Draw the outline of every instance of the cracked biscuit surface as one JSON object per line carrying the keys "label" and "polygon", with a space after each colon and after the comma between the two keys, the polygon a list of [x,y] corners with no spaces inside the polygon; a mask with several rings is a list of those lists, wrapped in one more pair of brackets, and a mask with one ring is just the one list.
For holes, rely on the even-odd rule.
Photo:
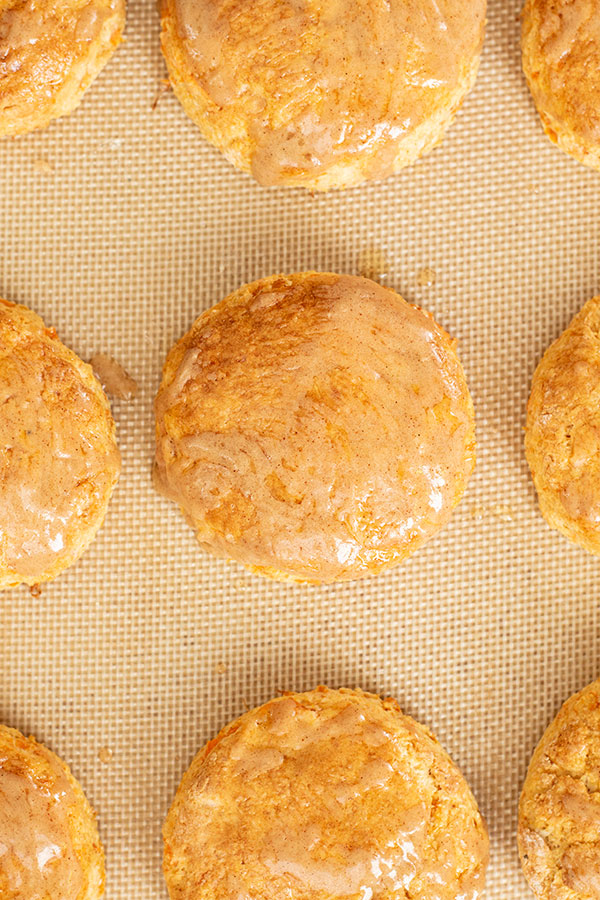
{"label": "cracked biscuit surface", "polygon": [[520,857],[525,875],[536,896],[542,900],[594,900],[600,896],[600,681],[596,681],[567,700],[543,736],[533,755],[520,799],[518,835]]}
{"label": "cracked biscuit surface", "polygon": [[0,896],[5,900],[98,900],[104,892],[104,857],[97,830],[94,814],[80,786],[65,763],[43,745],[13,729],[0,724]]}
{"label": "cracked biscuit surface", "polygon": [[125,22],[125,0],[0,0],[0,137],[20,134],[46,127],[53,119],[72,112],[80,102],[84,93],[113,54],[120,41]]}
{"label": "cracked biscuit surface", "polygon": [[600,168],[600,7],[595,0],[526,0],[523,12],[522,39],[523,68],[545,131],[550,140],[579,161],[593,168]]}
{"label": "cracked biscuit surface", "polygon": [[270,577],[317,583],[350,579],[384,570],[404,560],[446,523],[463,493],[475,459],[473,406],[453,342],[428,313],[407,303],[394,292],[364,278],[310,272],[286,276],[273,276],[243,287],[203,314],[169,353],[155,405],[157,446],[154,476],[157,489],[180,505],[203,547]]}
{"label": "cracked biscuit surface", "polygon": [[475,80],[483,38],[486,0],[294,0],[161,0],[162,46],[175,94],[205,136],[235,165],[264,185],[288,185],[320,190],[349,187],[371,179],[381,179],[399,170],[436,146]]}
{"label": "cracked biscuit surface", "polygon": [[164,825],[164,869],[171,900],[231,900],[242,897],[252,900],[360,900],[477,900],[483,889],[488,853],[487,830],[464,778],[432,734],[402,712],[395,701],[354,690],[331,690],[322,687],[307,693],[284,695],[249,712],[226,727],[198,753],[183,779]]}
{"label": "cracked biscuit surface", "polygon": [[115,427],[107,399],[91,368],[60,342],[54,330],[46,327],[38,316],[23,306],[0,300],[0,518],[0,590],[23,583],[32,585],[53,579],[78,559],[92,541],[104,518],[109,500],[120,471],[120,458],[115,439]]}
{"label": "cracked biscuit surface", "polygon": [[592,553],[600,553],[600,296],[587,302],[560,337],[548,348],[534,374],[527,412],[525,443],[526,454],[537,492],[541,511],[549,525]]}

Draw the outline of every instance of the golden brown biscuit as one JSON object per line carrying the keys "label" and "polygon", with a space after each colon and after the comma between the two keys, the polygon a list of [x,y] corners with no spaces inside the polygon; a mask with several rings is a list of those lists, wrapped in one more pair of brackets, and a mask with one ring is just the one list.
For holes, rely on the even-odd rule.
{"label": "golden brown biscuit", "polygon": [[91,369],[59,341],[54,330],[47,328],[39,317],[24,307],[0,300],[0,529],[0,589],[24,583],[31,585],[52,579],[78,559],[91,542],[102,522],[120,469],[120,458],[115,439],[115,428],[107,399]]}
{"label": "golden brown biscuit", "polygon": [[550,525],[590,552],[600,554],[600,348],[600,296],[588,301],[566,330],[547,350],[535,372],[528,405],[525,444],[527,458],[538,494],[541,512]]}
{"label": "golden brown biscuit", "polygon": [[522,41],[523,68],[545,131],[551,141],[581,162],[594,168],[600,168],[600,7],[595,0],[526,0],[523,12]]}
{"label": "golden brown biscuit", "polygon": [[97,900],[104,892],[104,857],[96,826],[94,814],[80,786],[65,763],[47,748],[13,729],[0,725],[0,897],[4,900]]}
{"label": "golden brown biscuit", "polygon": [[74,111],[84,93],[107,62],[120,42],[125,20],[125,0],[0,0],[0,137],[19,134],[46,127],[51,120]]}
{"label": "golden brown biscuit", "polygon": [[525,875],[535,895],[542,900],[592,900],[600,895],[600,681],[596,681],[567,700],[543,736],[533,755],[520,799],[518,837],[520,857]]}
{"label": "golden brown biscuit", "polygon": [[364,278],[310,272],[267,278],[243,287],[203,314],[169,353],[155,406],[157,442],[155,481],[157,489],[180,505],[203,547],[270,577],[317,583],[356,578],[400,563],[445,524],[461,497],[474,464],[474,410],[453,342],[428,313],[408,304],[394,292]]}
{"label": "golden brown biscuit", "polygon": [[285,695],[247,713],[226,727],[198,753],[181,783],[164,826],[164,870],[171,900],[233,900],[240,897],[265,900],[352,900],[375,897],[384,900],[475,900],[483,889],[488,853],[487,830],[466,781],[432,734],[402,712],[395,701],[357,691],[320,688],[312,692]]}
{"label": "golden brown biscuit", "polygon": [[315,0],[161,0],[163,50],[175,94],[207,139],[223,152],[232,165],[252,174],[261,185],[293,185],[320,191],[353,186],[369,179],[381,179],[403,168],[437,145],[475,80],[483,38],[486,0],[329,0],[328,4]]}

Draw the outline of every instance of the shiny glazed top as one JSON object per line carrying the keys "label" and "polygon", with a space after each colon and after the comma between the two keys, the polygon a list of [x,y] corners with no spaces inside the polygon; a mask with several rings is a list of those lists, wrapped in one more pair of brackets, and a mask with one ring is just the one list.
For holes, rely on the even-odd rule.
{"label": "shiny glazed top", "polygon": [[589,900],[600,896],[600,842],[598,838],[600,823],[600,681],[596,681],[567,700],[543,736],[531,760],[519,805],[519,848],[525,874],[536,896],[545,900]]}
{"label": "shiny glazed top", "polygon": [[51,577],[79,556],[101,523],[110,494],[118,476],[120,460],[114,437],[114,426],[107,400],[91,369],[57,339],[56,334],[27,309],[0,301],[0,532],[0,587],[23,581],[30,583]]}
{"label": "shiny glazed top", "polygon": [[546,125],[558,129],[566,127],[585,140],[595,143],[600,142],[600,7],[595,0],[527,0],[524,10],[523,33],[524,68],[535,100]]}
{"label": "shiny glazed top", "polygon": [[365,178],[383,178],[393,171],[399,143],[446,106],[456,108],[469,86],[483,38],[486,0],[173,0],[172,9],[193,76],[216,107],[234,110],[237,127],[247,128],[253,143],[251,166],[253,175],[262,185],[280,184],[296,172],[317,173],[339,159],[377,149]]}
{"label": "shiny glazed top", "polygon": [[473,407],[452,341],[430,316],[376,283],[357,277],[307,273],[286,277],[275,277],[244,287],[203,315],[169,354],[156,404],[157,431],[156,484],[160,491],[180,504],[205,547],[269,574],[319,582],[355,577],[399,562],[445,524],[461,495],[474,463]]}
{"label": "shiny glazed top", "polygon": [[5,738],[9,730],[5,728],[0,745],[0,896],[16,900],[78,900],[84,884],[82,869],[73,845],[68,819],[76,798],[62,766],[56,757],[41,745],[36,745],[35,758],[30,755],[26,765],[24,753],[10,753]]}
{"label": "shiny glazed top", "polygon": [[96,57],[104,57],[111,42],[116,44],[124,21],[125,0],[0,0],[0,135],[5,129],[11,134],[26,130],[15,121],[16,109],[21,120],[36,126],[47,124],[53,103],[64,104],[65,109],[56,110],[56,114],[68,111],[75,105],[62,91],[73,92],[73,102],[97,73]]}
{"label": "shiny glazed top", "polygon": [[185,775],[165,825],[165,872],[172,900],[190,900],[253,897],[302,900],[394,898],[412,897],[421,900],[474,900],[482,891],[488,850],[486,831],[465,781],[435,739],[418,724],[403,715],[395,703],[358,692],[319,690],[305,694],[284,696],[250,712],[226,728],[200,752]]}

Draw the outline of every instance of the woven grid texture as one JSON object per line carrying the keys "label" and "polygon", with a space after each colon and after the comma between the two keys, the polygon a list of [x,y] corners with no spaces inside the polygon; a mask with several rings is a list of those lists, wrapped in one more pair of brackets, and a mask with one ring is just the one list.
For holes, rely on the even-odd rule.
{"label": "woven grid texture", "polygon": [[[490,826],[492,846],[487,898],[527,898],[515,845],[516,805],[529,757],[547,722],[568,695],[598,676],[600,563],[549,529],[539,515],[523,452],[523,425],[530,378],[541,353],[599,286],[600,177],[559,153],[544,137],[519,68],[519,0],[490,0],[487,37],[479,80],[439,150],[393,179],[338,194],[313,196],[298,190],[261,188],[229,166],[201,137],[171,94],[160,91],[166,72],[160,55],[158,17],[152,0],[131,0],[125,41],[75,114],[40,133],[0,143],[0,295],[30,305],[85,359],[98,350],[113,355],[138,379],[140,396],[113,404],[124,467],[105,525],[82,561],[35,597],[23,588],[0,597],[0,721],[37,736],[70,762],[97,811],[107,855],[107,900],[163,899],[160,826],[181,775],[199,746],[232,718],[283,689],[306,690],[319,683],[363,688],[396,697],[407,711],[434,730],[467,776]],[[277,585],[202,554],[178,511],[152,491],[150,476],[153,448],[152,402],[166,352],[200,312],[241,284],[269,274],[308,269],[355,273],[371,270],[411,301],[423,305],[457,338],[477,410],[479,463],[462,504],[448,527],[399,570],[361,582],[322,588]]]}

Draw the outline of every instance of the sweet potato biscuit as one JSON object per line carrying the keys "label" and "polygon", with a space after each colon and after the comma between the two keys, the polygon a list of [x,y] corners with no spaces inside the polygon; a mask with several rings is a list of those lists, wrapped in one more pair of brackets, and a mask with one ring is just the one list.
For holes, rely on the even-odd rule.
{"label": "sweet potato biscuit", "polygon": [[528,406],[525,443],[527,457],[537,491],[542,513],[550,525],[590,552],[600,554],[600,380],[600,296],[587,302],[565,331],[547,350],[535,372]]}
{"label": "sweet potato biscuit", "polygon": [[320,583],[355,578],[380,571],[403,561],[446,523],[462,495],[474,464],[474,424],[472,403],[453,342],[428,313],[410,305],[392,291],[366,279],[332,274],[307,273],[274,277],[245,286],[202,315],[168,355],[156,404],[156,487],[180,505],[203,547],[274,578]]}
{"label": "sweet potato biscuit", "polygon": [[245,714],[225,728],[198,753],[182,781],[164,826],[164,870],[171,900],[233,900],[240,897],[265,900],[356,900],[362,898],[393,900],[476,900],[483,888],[488,852],[487,832],[474,799],[462,775],[431,733],[403,713],[395,702],[358,691],[318,689],[304,694],[287,694]]}
{"label": "sweet potato biscuit", "polygon": [[19,134],[46,127],[54,119],[72,112],[80,102],[84,93],[112,55],[120,41],[125,21],[125,0],[0,0],[0,137]]}
{"label": "sweet potato biscuit", "polygon": [[520,856],[525,875],[535,895],[542,900],[592,900],[600,895],[600,681],[596,681],[567,700],[543,736],[533,755],[520,799],[518,837]]}
{"label": "sweet potato biscuit", "polygon": [[99,900],[104,890],[104,857],[96,826],[94,814],[80,786],[65,763],[43,745],[13,729],[0,725],[0,896],[5,900]]}
{"label": "sweet potato biscuit", "polygon": [[526,0],[523,13],[522,44],[523,69],[547,136],[564,151],[589,167],[600,168],[600,7],[595,0]]}
{"label": "sweet potato biscuit", "polygon": [[0,300],[0,497],[0,589],[24,583],[32,585],[52,579],[77,560],[92,541],[104,518],[110,497],[120,471],[120,458],[115,439],[115,428],[107,399],[91,368],[59,341],[54,330],[46,328],[42,319],[24,307]]}
{"label": "sweet potato biscuit", "polygon": [[264,185],[293,185],[321,191],[352,186],[369,179],[381,179],[403,168],[438,144],[475,80],[483,38],[486,0],[330,0],[326,4],[315,0],[162,0],[162,46],[174,91],[188,114],[198,125],[206,138],[223,152],[228,160]]}

